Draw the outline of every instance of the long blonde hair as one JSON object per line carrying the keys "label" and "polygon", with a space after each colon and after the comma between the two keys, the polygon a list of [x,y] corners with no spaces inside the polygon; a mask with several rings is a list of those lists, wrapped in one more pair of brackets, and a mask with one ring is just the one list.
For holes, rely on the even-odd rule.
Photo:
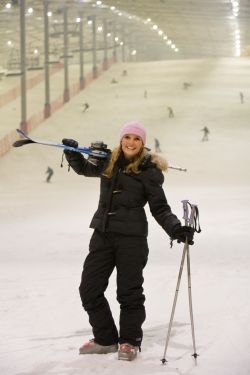
{"label": "long blonde hair", "polygon": [[[140,165],[146,154],[147,156],[148,152],[146,148],[142,147],[135,159],[124,168],[125,173],[133,173],[137,174],[141,172],[139,168]],[[109,178],[111,178],[113,175],[114,166],[119,157],[122,153],[122,148],[120,144],[118,147],[117,147],[113,150],[107,167],[103,174],[105,176]]]}

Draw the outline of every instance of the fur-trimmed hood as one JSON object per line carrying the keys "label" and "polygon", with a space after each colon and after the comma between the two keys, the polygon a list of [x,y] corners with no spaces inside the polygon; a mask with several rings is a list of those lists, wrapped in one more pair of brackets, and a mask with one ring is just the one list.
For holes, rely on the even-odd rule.
{"label": "fur-trimmed hood", "polygon": [[155,153],[149,152],[149,150],[148,149],[141,164],[141,168],[143,169],[148,167],[151,163],[151,165],[153,164],[159,169],[164,172],[166,172],[168,169],[168,164],[167,160]]}
{"label": "fur-trimmed hood", "polygon": [[168,169],[168,164],[167,160],[157,154],[153,153],[150,153],[151,157],[151,162],[155,164],[156,164],[157,168],[159,168],[161,170],[166,172]]}

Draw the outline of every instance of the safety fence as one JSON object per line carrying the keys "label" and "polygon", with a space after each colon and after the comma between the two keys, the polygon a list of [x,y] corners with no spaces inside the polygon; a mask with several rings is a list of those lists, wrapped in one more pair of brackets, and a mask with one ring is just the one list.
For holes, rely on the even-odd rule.
{"label": "safety fence", "polygon": [[[101,66],[97,68],[94,76],[92,72],[89,72],[84,79],[84,86],[79,81],[72,84],[69,89],[69,93],[70,93],[69,97],[72,97],[76,95],[83,89],[88,85],[95,79],[104,71],[108,69],[115,61],[112,57],[106,64]],[[11,148],[13,143],[20,138],[16,130],[12,130],[5,136],[0,140],[0,158],[6,154]],[[35,128],[40,124],[45,121],[48,117],[45,112],[45,108],[29,118],[26,123],[26,131],[29,132]],[[51,102],[50,107],[50,115],[51,115],[62,107],[65,103],[64,97],[62,93],[58,98]],[[33,82],[34,85],[34,79]]]}
{"label": "safety fence", "polygon": [[[0,108],[6,105],[20,96],[21,90],[20,85],[18,85],[0,96]],[[41,72],[34,77],[30,77],[27,81],[26,86],[27,90],[31,89],[35,86],[42,82],[44,79],[44,74],[45,73]],[[56,73],[61,70],[62,70],[63,66],[62,62],[57,64],[50,67],[50,75],[52,75]]]}

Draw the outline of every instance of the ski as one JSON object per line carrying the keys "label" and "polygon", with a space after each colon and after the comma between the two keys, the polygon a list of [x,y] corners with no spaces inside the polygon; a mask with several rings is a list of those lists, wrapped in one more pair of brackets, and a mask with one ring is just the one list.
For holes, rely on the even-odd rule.
{"label": "ski", "polygon": [[[49,141],[41,140],[34,139],[28,136],[26,133],[19,129],[16,129],[17,133],[22,136],[24,137],[24,139],[20,139],[16,141],[13,143],[13,147],[20,147],[27,144],[38,144],[42,145],[55,147],[64,149],[65,150],[73,151],[81,153],[86,154],[93,157],[106,159],[110,154],[111,151],[108,149],[105,151],[98,149],[99,147],[100,146],[94,147],[95,143],[93,143],[93,146],[89,147],[81,147],[75,148],[68,146],[65,145],[61,143],[57,143]],[[186,168],[182,168],[178,166],[169,165],[168,168],[186,172],[187,170]],[[98,145],[98,143],[103,145],[103,143],[101,142],[97,142]],[[104,145],[105,147],[106,149],[106,145]]]}
{"label": "ski", "polygon": [[56,147],[64,149],[64,150],[73,151],[86,154],[92,156],[94,156],[100,158],[107,158],[109,154],[109,150],[105,151],[99,150],[92,147],[80,147],[76,148],[65,145],[61,143],[57,143],[49,141],[41,140],[34,139],[28,136],[26,133],[19,129],[16,129],[17,133],[25,138],[26,139],[21,139],[16,141],[13,143],[13,147],[20,147],[27,144],[38,144],[48,146]]}

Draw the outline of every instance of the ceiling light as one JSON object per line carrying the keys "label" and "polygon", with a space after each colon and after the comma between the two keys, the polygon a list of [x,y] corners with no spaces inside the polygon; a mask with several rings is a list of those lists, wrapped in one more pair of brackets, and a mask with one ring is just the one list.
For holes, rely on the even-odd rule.
{"label": "ceiling light", "polygon": [[7,3],[5,6],[6,9],[11,9],[12,6],[11,3]]}

